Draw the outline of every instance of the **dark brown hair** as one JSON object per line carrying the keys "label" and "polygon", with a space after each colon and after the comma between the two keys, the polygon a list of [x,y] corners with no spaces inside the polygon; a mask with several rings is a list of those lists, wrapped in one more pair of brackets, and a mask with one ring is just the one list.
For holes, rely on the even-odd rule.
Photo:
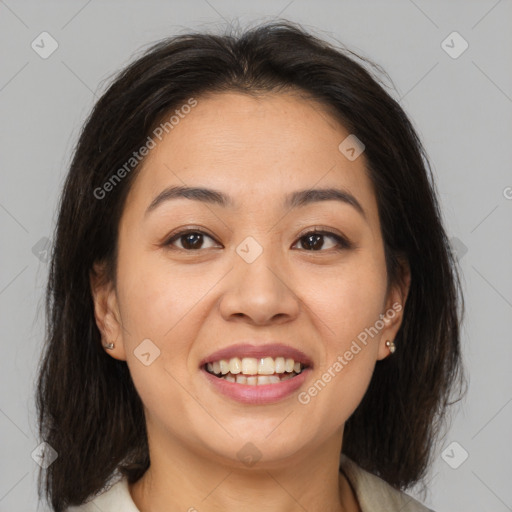
{"label": "dark brown hair", "polygon": [[108,276],[115,284],[118,225],[128,191],[140,167],[139,163],[101,199],[96,192],[142,147],[160,120],[192,97],[228,90],[254,94],[295,89],[325,105],[340,122],[364,143],[367,170],[375,188],[384,243],[389,284],[401,279],[399,257],[404,255],[411,269],[411,283],[401,326],[395,340],[398,349],[394,356],[378,361],[367,393],[345,426],[343,453],[396,488],[404,489],[421,480],[426,471],[456,383],[463,384],[459,329],[464,307],[457,263],[444,230],[431,171],[425,151],[407,115],[365,64],[381,71],[378,66],[346,49],[326,42],[291,22],[279,21],[254,27],[239,34],[195,33],[171,37],[153,46],[120,73],[97,102],[80,135],[62,193],[51,258],[46,299],[46,343],[40,364],[37,394],[39,434],[60,456],[39,476],[39,485],[56,512],[83,502],[102,489],[117,468],[133,482],[141,477],[150,464],[143,407],[125,362],[109,357],[102,348],[100,333],[96,325],[89,276],[93,263],[101,261],[108,263]]}

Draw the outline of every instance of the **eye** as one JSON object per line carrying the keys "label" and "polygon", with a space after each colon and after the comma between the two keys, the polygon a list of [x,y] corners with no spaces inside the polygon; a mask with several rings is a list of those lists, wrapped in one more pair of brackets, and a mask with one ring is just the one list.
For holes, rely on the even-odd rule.
{"label": "eye", "polygon": [[208,248],[203,246],[205,238],[209,239],[213,241],[213,238],[204,232],[196,229],[188,229],[175,234],[169,239],[165,242],[164,246],[170,246],[174,245],[177,240],[182,245],[177,247],[179,249],[190,251]]}
{"label": "eye", "polygon": [[[331,249],[340,250],[352,248],[352,244],[345,237],[329,231],[315,229],[301,236],[295,245],[300,244],[304,250],[311,252],[322,252],[321,250]],[[174,234],[163,244],[166,246],[174,246],[178,249],[190,252],[208,248],[215,247],[215,244],[205,247],[204,245],[205,239],[215,242],[213,238],[202,230],[196,229],[187,229]],[[324,240],[326,238],[330,239],[335,242],[330,247],[326,247]],[[178,241],[179,245],[175,245]]]}
{"label": "eye", "polygon": [[304,249],[310,252],[318,252],[322,249],[330,249],[333,247],[325,247],[324,238],[329,238],[335,242],[334,246],[336,250],[349,249],[353,246],[348,240],[341,236],[332,232],[323,230],[318,230],[314,230],[309,232],[300,237],[298,243],[300,243]]}

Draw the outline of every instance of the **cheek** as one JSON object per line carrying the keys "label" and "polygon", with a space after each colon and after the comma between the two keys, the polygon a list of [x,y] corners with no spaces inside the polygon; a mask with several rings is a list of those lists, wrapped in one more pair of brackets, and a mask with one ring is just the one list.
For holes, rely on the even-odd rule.
{"label": "cheek", "polygon": [[322,323],[318,324],[319,329],[323,322],[322,330],[326,339],[330,340],[327,346],[338,350],[342,350],[361,333],[373,326],[383,312],[382,307],[385,302],[386,286],[386,276],[385,269],[371,257],[366,262],[361,260],[331,273],[326,277],[309,283],[308,288],[310,292],[303,297],[305,301],[321,319]]}
{"label": "cheek", "polygon": [[[336,329],[325,342],[325,351],[322,363],[315,367],[315,379],[311,379],[311,385],[297,396],[299,403],[310,409],[311,413],[323,418],[321,429],[326,432],[333,432],[350,417],[363,399],[373,374],[377,358],[379,336],[372,337],[364,330],[370,323],[370,315],[366,310],[362,312],[351,303],[347,303],[346,312],[346,319],[342,319],[337,322],[333,319],[331,323]],[[361,307],[365,308],[365,301]]]}
{"label": "cheek", "polygon": [[363,398],[373,374],[378,348],[379,333],[375,326],[381,312],[385,297],[386,285],[385,269],[375,260],[370,259],[366,262],[360,260],[359,264],[348,267],[332,275],[329,279],[329,286],[317,286],[309,296],[311,307],[322,321],[317,321],[317,329],[321,330],[325,349],[322,359],[316,370],[317,378],[299,399],[300,403],[318,410],[330,410],[330,414],[322,414],[327,419],[324,427],[328,430],[334,428],[348,419]]}
{"label": "cheek", "polygon": [[208,283],[203,279],[197,279],[192,282],[186,278],[183,273],[162,265],[143,255],[138,256],[134,253],[128,257],[120,258],[118,278],[122,310],[132,344],[139,339],[148,338],[154,339],[156,343],[162,343],[169,338],[173,338],[174,332],[186,322],[182,322],[193,310],[194,305],[198,303],[201,297],[206,291]]}
{"label": "cheek", "polygon": [[[136,384],[139,377],[143,380],[150,379],[147,386],[154,385],[158,388],[161,381],[167,392],[178,383],[169,380],[171,374],[181,381],[188,378],[187,372],[196,370],[191,365],[190,351],[211,311],[211,292],[219,278],[216,272],[207,273],[191,266],[187,269],[180,269],[159,258],[150,258],[146,255],[133,253],[128,257],[129,252],[119,261],[118,272],[119,300],[123,321],[126,327],[123,333],[127,362],[133,372],[132,378]],[[153,349],[158,356],[151,365],[152,372],[141,371],[141,363],[137,356],[140,352],[141,342],[149,339],[157,348]],[[149,344],[149,353],[153,346]]]}
{"label": "cheek", "polygon": [[187,280],[178,273],[170,273],[158,265],[145,263],[132,256],[119,262],[118,285],[121,311],[126,327],[123,332],[123,339],[126,350],[126,360],[134,384],[147,412],[158,422],[167,424],[170,429],[176,422],[171,421],[166,416],[171,409],[177,416],[187,417],[187,412],[190,407],[188,396],[183,390],[181,385],[186,379],[187,364],[191,341],[196,338],[197,331],[201,323],[197,318],[201,314],[200,299],[208,289],[208,283],[197,283],[187,286]]}

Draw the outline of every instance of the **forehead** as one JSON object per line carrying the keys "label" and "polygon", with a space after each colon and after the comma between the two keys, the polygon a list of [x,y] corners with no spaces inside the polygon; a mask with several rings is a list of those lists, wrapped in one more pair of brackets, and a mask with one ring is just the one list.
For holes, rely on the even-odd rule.
{"label": "forehead", "polygon": [[377,213],[373,188],[366,171],[364,153],[351,162],[338,147],[351,134],[319,103],[290,93],[266,94],[256,97],[245,94],[229,92],[197,98],[197,105],[179,119],[161,140],[155,139],[156,145],[145,160],[129,194],[128,207],[145,211],[154,198],[169,185],[186,186],[202,186],[222,191],[233,199],[232,208],[267,208],[272,204],[281,204],[283,196],[299,189],[341,187],[351,192],[371,215]]}

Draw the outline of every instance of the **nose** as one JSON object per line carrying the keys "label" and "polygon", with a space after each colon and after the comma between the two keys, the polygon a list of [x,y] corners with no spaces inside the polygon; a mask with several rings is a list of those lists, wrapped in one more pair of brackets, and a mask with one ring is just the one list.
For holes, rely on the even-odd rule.
{"label": "nose", "polygon": [[286,265],[277,265],[274,256],[264,251],[253,263],[248,263],[235,254],[234,268],[229,273],[224,281],[225,290],[220,301],[220,311],[225,321],[244,321],[255,325],[278,324],[289,322],[298,316],[300,309],[300,299],[295,293],[292,280],[286,271]]}

